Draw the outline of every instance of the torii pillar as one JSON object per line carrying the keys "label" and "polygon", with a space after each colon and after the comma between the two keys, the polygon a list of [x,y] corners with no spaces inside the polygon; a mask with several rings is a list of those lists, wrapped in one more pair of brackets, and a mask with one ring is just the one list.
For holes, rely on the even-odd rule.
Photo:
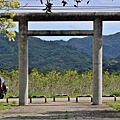
{"label": "torii pillar", "polygon": [[19,48],[19,105],[28,105],[28,42],[27,35],[28,25],[28,21],[24,19],[26,18],[22,17],[21,18],[19,21],[19,40],[18,44]]}
{"label": "torii pillar", "polygon": [[93,104],[96,105],[102,104],[102,20],[99,18],[95,18],[94,23],[94,34],[93,39],[94,37],[93,42]]}

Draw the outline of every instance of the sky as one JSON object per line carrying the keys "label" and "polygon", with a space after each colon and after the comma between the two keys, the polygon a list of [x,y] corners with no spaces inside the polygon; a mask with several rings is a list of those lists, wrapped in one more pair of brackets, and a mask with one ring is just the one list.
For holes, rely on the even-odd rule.
{"label": "sky", "polygon": [[[79,5],[80,6],[76,8],[72,6],[77,3],[74,2],[74,0],[69,0],[67,5],[65,6],[67,7],[62,7],[61,0],[52,0],[53,5],[52,12],[102,12],[100,11],[105,12],[109,11],[112,12],[116,12],[120,11],[120,0],[90,0],[89,4],[85,3],[87,2],[87,0],[83,0]],[[28,25],[28,29],[31,30],[92,30],[93,28],[93,22],[91,21],[86,22],[84,21],[78,22],[73,22],[67,21],[69,22],[29,22]],[[45,6],[40,4],[40,0],[19,0],[21,4],[21,6],[19,10],[16,10],[16,12],[45,12],[41,9],[45,8]],[[120,32],[120,22],[118,21],[110,21],[108,22],[103,22],[103,35],[107,35],[114,34],[118,32]],[[71,38],[80,37],[80,36],[36,36],[38,37],[42,38],[41,39],[49,41],[50,40],[61,40],[61,39],[66,41],[70,39]],[[18,23],[16,23],[16,28],[15,26],[14,30],[18,31]],[[81,37],[85,37],[86,36],[82,36]],[[45,2],[44,3],[45,5]]]}

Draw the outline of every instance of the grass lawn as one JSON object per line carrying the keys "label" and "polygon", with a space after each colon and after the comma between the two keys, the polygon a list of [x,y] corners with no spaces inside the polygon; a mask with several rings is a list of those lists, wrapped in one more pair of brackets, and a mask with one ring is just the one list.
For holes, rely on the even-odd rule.
{"label": "grass lawn", "polygon": [[0,111],[3,110],[12,108],[11,107],[11,106],[16,104],[16,102],[14,100],[13,102],[5,103],[1,102],[0,105]]}
{"label": "grass lawn", "polygon": [[107,104],[111,106],[113,108],[119,111],[120,111],[120,101],[116,101],[118,102],[108,102]]}

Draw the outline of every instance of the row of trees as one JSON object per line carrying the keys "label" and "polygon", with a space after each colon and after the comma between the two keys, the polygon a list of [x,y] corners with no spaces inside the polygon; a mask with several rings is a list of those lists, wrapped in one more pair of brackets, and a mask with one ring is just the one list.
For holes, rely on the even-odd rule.
{"label": "row of trees", "polygon": [[[41,95],[52,96],[55,94],[68,94],[71,96],[73,96],[83,94],[92,94],[92,80],[93,78],[92,71],[88,71],[84,73],[80,74],[76,72],[78,71],[65,70],[64,72],[56,72],[55,70],[47,73],[39,73],[37,69],[33,69],[29,75],[29,95]],[[120,80],[120,74],[119,72],[115,73],[110,73],[107,71],[103,73],[103,94],[116,94],[116,91],[120,93],[119,87],[120,85],[119,78]],[[1,70],[0,72],[0,76],[2,76],[8,84],[9,89],[8,94],[11,95],[17,95],[19,94],[19,90],[18,85],[19,87],[18,74],[18,70],[13,70],[9,71],[5,70]]]}

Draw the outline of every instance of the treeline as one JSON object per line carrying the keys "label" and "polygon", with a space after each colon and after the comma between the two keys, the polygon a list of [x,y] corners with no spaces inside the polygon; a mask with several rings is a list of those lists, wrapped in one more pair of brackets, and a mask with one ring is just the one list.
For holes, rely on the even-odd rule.
{"label": "treeline", "polygon": [[[41,95],[52,96],[55,94],[68,94],[71,96],[73,96],[83,94],[92,94],[92,84],[93,76],[92,71],[88,71],[80,74],[75,70],[74,71],[68,70],[63,71],[65,72],[57,72],[54,70],[50,72],[46,73],[39,73],[37,69],[32,69],[31,73],[29,75],[29,96],[32,95]],[[103,94],[115,94],[118,96],[120,92],[119,93],[120,81],[119,83],[120,77],[120,72],[112,73],[110,73],[107,71],[103,73]],[[19,74],[18,70],[13,70],[9,71],[5,70],[0,70],[0,76],[2,76],[8,84],[9,89],[8,94],[9,95],[18,95],[19,93],[19,89],[18,72]]]}
{"label": "treeline", "polygon": [[[40,72],[46,72],[54,70],[62,72],[65,69],[76,70],[80,73],[82,73],[89,70],[92,70],[92,52],[93,48],[92,43],[93,42],[92,37],[78,38],[71,38],[70,40],[66,41],[61,40],[51,41],[46,41],[39,39],[41,38],[34,37],[30,37],[29,35],[28,40],[28,49],[29,71],[30,71],[34,68],[35,68]],[[103,36],[103,70],[106,71],[107,69],[112,72],[120,70],[120,45],[119,43],[120,33],[116,33],[116,34],[105,36]],[[13,69],[18,69],[18,33],[16,33],[16,37],[14,42],[9,42],[7,38],[0,34],[0,69],[10,70]]]}

